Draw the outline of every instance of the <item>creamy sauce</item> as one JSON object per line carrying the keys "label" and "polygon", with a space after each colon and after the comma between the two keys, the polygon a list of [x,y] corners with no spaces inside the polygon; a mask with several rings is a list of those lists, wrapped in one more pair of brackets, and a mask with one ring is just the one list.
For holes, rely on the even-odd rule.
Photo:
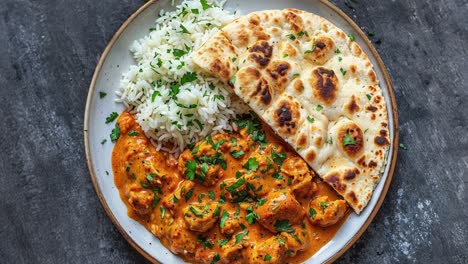
{"label": "creamy sauce", "polygon": [[[128,207],[128,215],[139,222],[160,239],[163,245],[188,262],[201,263],[302,263],[332,239],[350,212],[343,201],[309,169],[294,151],[270,130],[265,129],[264,134],[250,131],[248,126],[239,133],[220,134],[199,143],[193,148],[182,153],[178,160],[165,153],[156,151],[144,134],[132,115],[124,111],[117,121],[121,132],[112,153],[112,163],[116,186],[119,190],[121,198]],[[321,208],[310,209],[314,200],[324,199],[328,196],[325,202],[320,203]],[[323,228],[316,223],[321,216],[321,221],[330,225]],[[196,168],[191,175],[190,166],[196,164]],[[278,210],[272,203],[278,201]],[[269,218],[277,220],[269,224]]]}

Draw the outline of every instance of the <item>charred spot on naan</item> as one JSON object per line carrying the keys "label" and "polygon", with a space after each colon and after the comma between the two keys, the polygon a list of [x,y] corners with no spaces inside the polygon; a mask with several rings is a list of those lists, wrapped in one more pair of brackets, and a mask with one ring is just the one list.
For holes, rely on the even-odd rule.
{"label": "charred spot on naan", "polygon": [[330,59],[330,57],[334,55],[335,49],[335,42],[331,38],[324,36],[319,36],[314,39],[312,43],[312,52],[306,51],[304,55],[304,58],[316,64],[321,65],[322,65]]}
{"label": "charred spot on naan", "polygon": [[291,70],[291,66],[288,62],[284,61],[272,61],[266,69],[266,71],[271,79],[272,81],[272,85],[274,85],[276,89],[274,90],[279,94],[281,94],[284,90],[287,84],[290,82],[289,73]]}
{"label": "charred spot on naan", "polygon": [[318,67],[313,69],[311,75],[309,79],[309,83],[312,88],[312,93],[314,98],[322,103],[326,105],[330,105],[335,101],[338,89],[338,79],[336,75],[333,70],[322,67]]}
{"label": "charred spot on naan", "polygon": [[311,163],[314,161],[317,155],[315,151],[313,150],[309,150],[305,156],[306,161],[310,164]]}
{"label": "charred spot on naan", "polygon": [[358,103],[357,102],[355,95],[352,95],[350,100],[349,101],[349,102],[344,105],[344,108],[346,112],[352,115],[353,114],[360,111],[361,109]]}
{"label": "charred spot on naan", "polygon": [[340,174],[335,172],[327,175],[323,177],[324,181],[331,185],[332,187],[340,193],[344,193],[347,187],[347,186],[344,182],[340,176]]}
{"label": "charred spot on naan", "polygon": [[259,105],[268,106],[272,101],[273,92],[272,88],[268,82],[263,76],[261,72],[254,67],[249,66],[240,70],[237,75],[237,80],[239,87],[240,93],[247,98],[251,98],[251,100],[258,101]]}
{"label": "charred spot on naan", "polygon": [[383,130],[383,129],[379,131],[379,135],[377,135],[374,139],[374,143],[379,146],[382,147],[389,145],[389,142],[387,138],[387,130]]}
{"label": "charred spot on naan", "polygon": [[298,148],[303,149],[307,147],[308,143],[308,135],[304,133],[302,133],[298,135],[296,143],[297,146],[296,149]]}
{"label": "charred spot on naan", "polygon": [[345,124],[338,129],[337,135],[338,145],[342,152],[346,154],[349,157],[353,158],[359,155],[363,151],[364,147],[364,136],[362,131],[360,127],[354,122],[350,121]]}
{"label": "charred spot on naan", "polygon": [[280,55],[284,57],[293,58],[297,56],[298,54],[297,49],[292,45],[289,42],[283,43],[280,42],[278,48],[279,46]]}
{"label": "charred spot on naan", "polygon": [[294,80],[293,85],[295,91],[300,94],[303,93],[304,89],[305,89],[304,84],[301,79],[297,78],[299,79]]}
{"label": "charred spot on naan", "polygon": [[284,19],[285,17],[287,23],[290,25],[290,29],[296,33],[303,31],[304,27],[304,22],[301,16],[299,15],[302,11],[294,9],[286,9],[283,11]]}
{"label": "charred spot on naan", "polygon": [[281,99],[275,108],[274,113],[274,121],[278,129],[278,134],[285,136],[290,136],[296,134],[299,125],[298,122],[300,119],[301,114],[300,113],[300,107],[298,103],[291,98],[287,99]]}
{"label": "charred spot on naan", "polygon": [[266,41],[257,41],[249,50],[250,54],[249,56],[249,60],[250,60],[257,63],[261,68],[265,67],[270,63],[273,52],[273,46],[272,46]]}

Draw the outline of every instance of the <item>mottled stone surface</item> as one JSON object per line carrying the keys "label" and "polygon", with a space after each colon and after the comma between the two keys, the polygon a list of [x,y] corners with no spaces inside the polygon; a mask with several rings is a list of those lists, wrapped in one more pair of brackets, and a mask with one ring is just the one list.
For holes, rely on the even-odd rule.
{"label": "mottled stone surface", "polygon": [[[44,0],[40,1],[2,0],[0,4],[0,115],[2,119],[0,149],[0,263],[142,263],[146,262],[123,238],[106,215],[93,189],[86,166],[82,132],[85,101],[93,71],[100,55],[112,35],[127,17],[144,2],[137,0],[110,0],[100,1]],[[375,32],[374,41],[380,40],[377,48],[387,66],[394,84],[399,108],[401,140],[409,149],[400,151],[395,176],[387,197],[373,223],[353,247],[339,259],[339,263],[468,263],[468,223],[468,62],[468,2],[464,0],[419,1],[415,0],[358,0],[354,10],[345,5],[346,1],[332,0],[367,31]]]}

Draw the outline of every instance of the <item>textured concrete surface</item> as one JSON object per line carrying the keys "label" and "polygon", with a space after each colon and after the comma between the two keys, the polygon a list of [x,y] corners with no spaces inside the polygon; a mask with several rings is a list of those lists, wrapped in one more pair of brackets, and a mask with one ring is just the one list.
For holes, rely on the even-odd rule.
{"label": "textured concrete surface", "polygon": [[[92,74],[99,57],[112,35],[126,18],[144,2],[137,0],[74,1],[69,0],[2,0],[0,6],[0,115],[2,119],[0,149],[0,263],[145,263],[144,259],[126,242],[107,217],[92,187],[85,161],[82,132],[85,101]],[[366,30],[375,33],[376,46],[387,66],[394,84],[399,108],[401,140],[409,149],[400,151],[394,179],[382,208],[369,228],[352,248],[337,263],[468,263],[468,128],[468,44],[468,0],[442,0],[429,2],[414,0],[332,0]]]}

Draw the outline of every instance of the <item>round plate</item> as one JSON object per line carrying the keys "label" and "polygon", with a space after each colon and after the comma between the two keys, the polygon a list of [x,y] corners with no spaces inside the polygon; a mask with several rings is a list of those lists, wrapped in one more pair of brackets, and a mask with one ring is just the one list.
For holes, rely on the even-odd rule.
{"label": "round plate", "polygon": [[[184,263],[181,259],[174,255],[160,243],[158,239],[137,222],[127,216],[127,208],[121,200],[114,182],[111,166],[111,155],[113,146],[108,137],[114,125],[105,123],[105,118],[112,112],[120,112],[124,110],[123,105],[114,102],[115,97],[114,92],[118,88],[122,74],[128,70],[129,66],[135,63],[129,51],[129,47],[133,41],[146,35],[153,24],[157,15],[161,9],[170,10],[174,9],[170,0],[154,0],[148,2],[133,14],[121,27],[115,34],[106,48],[97,66],[91,83],[87,100],[84,123],[84,136],[88,167],[97,194],[105,210],[118,229],[131,245],[152,262],[173,263]],[[356,40],[372,62],[380,82],[387,105],[391,143],[383,176],[375,191],[371,200],[361,215],[351,214],[332,240],[311,257],[306,263],[328,263],[333,261],[343,254],[361,235],[371,222],[381,205],[387,192],[395,167],[398,144],[398,121],[395,98],[390,79],[383,63],[375,49],[365,35],[354,22],[335,6],[325,0],[291,0],[279,1],[259,0],[255,1],[247,0],[229,0],[224,8],[231,11],[238,10],[244,15],[254,11],[269,9],[297,8],[314,13],[327,19],[346,32],[354,34]],[[104,92],[108,95],[101,99],[99,92]],[[107,143],[101,144],[102,139],[107,139]]]}

